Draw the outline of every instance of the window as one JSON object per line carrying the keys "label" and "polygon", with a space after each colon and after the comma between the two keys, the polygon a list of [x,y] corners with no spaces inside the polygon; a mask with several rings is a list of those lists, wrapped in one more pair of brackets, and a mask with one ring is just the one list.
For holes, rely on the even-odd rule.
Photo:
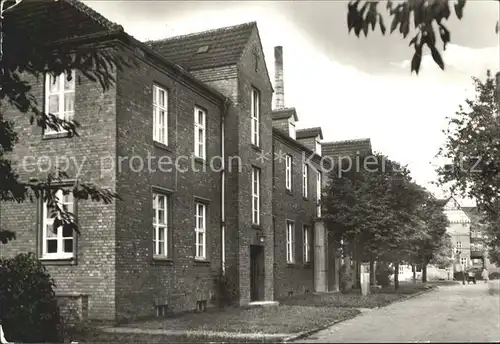
{"label": "window", "polygon": [[168,145],[168,92],[164,89],[154,84],[153,89],[153,140],[163,144]]}
{"label": "window", "polygon": [[169,224],[168,216],[169,198],[168,196],[155,193],[153,193],[153,221],[154,233],[153,238],[154,252],[154,256],[161,257],[169,257],[171,252],[169,247],[170,243],[170,236],[168,222]]}
{"label": "window", "polygon": [[321,189],[322,183],[322,179],[321,172],[318,171],[317,176],[317,185],[316,191],[317,195],[317,217],[321,217],[321,195],[322,187]]}
{"label": "window", "polygon": [[291,118],[289,120],[289,136],[294,139],[296,139],[296,131],[295,124]]}
{"label": "window", "polygon": [[304,163],[302,166],[303,184],[303,197],[307,198],[308,196],[308,169],[309,169],[308,165]]}
{"label": "window", "polygon": [[260,169],[253,166],[252,171],[252,223],[256,225],[260,225]]}
{"label": "window", "polygon": [[260,146],[260,94],[258,90],[252,88],[251,101],[251,143],[256,146]]}
{"label": "window", "polygon": [[306,263],[310,262],[310,253],[311,249],[310,244],[310,229],[308,226],[304,226],[303,229],[303,259],[304,263]]}
{"label": "window", "polygon": [[[63,229],[63,226],[58,227],[55,231],[53,229],[54,217],[51,216],[51,209],[48,209],[47,203],[45,201],[43,206],[42,237],[42,258],[51,259],[68,259],[74,257],[75,246],[74,243],[74,231],[71,229]],[[74,202],[72,193],[64,194],[62,190],[58,190],[55,195],[58,203],[60,207],[69,212],[74,214]]]}
{"label": "window", "polygon": [[399,267],[399,274],[403,274],[404,272],[404,267],[405,266],[401,265]]}
{"label": "window", "polygon": [[[66,72],[55,77],[50,74],[46,74],[45,95],[45,112],[52,114],[61,119],[68,121],[73,120],[74,114],[75,90],[75,74],[73,70],[71,81],[68,81]],[[59,132],[50,128],[45,128],[45,134],[52,134]]]}
{"label": "window", "polygon": [[195,134],[194,148],[195,156],[205,160],[206,154],[206,112],[198,107],[195,107],[195,111],[194,118],[195,124],[194,128]]}
{"label": "window", "polygon": [[195,233],[196,237],[195,242],[195,259],[201,260],[205,260],[207,258],[206,251],[206,205],[202,203],[196,202],[195,205]]}
{"label": "window", "polygon": [[460,260],[462,266],[465,266],[463,267],[467,266],[467,257],[462,257]]}
{"label": "window", "polygon": [[286,249],[287,263],[294,263],[294,231],[295,227],[294,222],[290,221],[286,221],[287,228]]}
{"label": "window", "polygon": [[316,140],[315,145],[315,153],[319,155],[321,155],[322,154],[321,145],[320,141],[318,140]]}
{"label": "window", "polygon": [[462,244],[459,240],[458,242],[457,240],[456,247],[458,250],[462,249]]}
{"label": "window", "polygon": [[290,155],[286,155],[286,172],[285,170],[286,176],[285,174],[286,180],[285,178],[286,185],[286,189],[290,191],[292,190],[292,158]]}

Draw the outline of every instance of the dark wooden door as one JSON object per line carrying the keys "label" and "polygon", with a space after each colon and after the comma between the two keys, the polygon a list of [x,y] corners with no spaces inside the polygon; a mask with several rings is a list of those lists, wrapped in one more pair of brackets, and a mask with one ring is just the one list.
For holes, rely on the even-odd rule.
{"label": "dark wooden door", "polygon": [[250,248],[250,293],[251,301],[262,301],[264,298],[264,249],[262,246],[252,245]]}

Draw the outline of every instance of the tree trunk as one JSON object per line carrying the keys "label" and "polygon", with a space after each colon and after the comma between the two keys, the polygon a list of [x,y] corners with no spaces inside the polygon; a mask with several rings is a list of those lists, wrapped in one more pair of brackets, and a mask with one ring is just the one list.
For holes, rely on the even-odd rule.
{"label": "tree trunk", "polygon": [[427,261],[425,261],[423,262],[422,271],[422,283],[426,283],[427,281],[427,265],[428,265]]}
{"label": "tree trunk", "polygon": [[375,276],[376,261],[375,263],[372,259],[370,262],[370,284],[372,285],[376,285],[376,274]]}
{"label": "tree trunk", "polygon": [[399,262],[394,264],[395,268],[394,275],[394,286],[396,290],[399,289]]}
{"label": "tree trunk", "polygon": [[414,263],[412,266],[412,275],[413,273],[412,280],[413,284],[416,284],[416,266]]}

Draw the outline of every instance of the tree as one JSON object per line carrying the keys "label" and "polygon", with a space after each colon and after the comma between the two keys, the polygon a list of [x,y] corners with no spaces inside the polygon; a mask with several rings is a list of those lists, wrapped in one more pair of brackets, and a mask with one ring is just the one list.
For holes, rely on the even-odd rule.
{"label": "tree", "polygon": [[499,247],[500,237],[500,179],[500,123],[499,108],[500,94],[496,93],[500,87],[488,70],[485,82],[473,77],[476,92],[475,99],[465,99],[466,107],[460,105],[454,117],[449,118],[449,127],[444,132],[446,136],[445,144],[436,155],[450,162],[437,170],[439,176],[438,184],[442,186],[448,186],[451,192],[475,199],[480,212],[485,214],[485,221],[493,240],[490,246],[493,256]]}
{"label": "tree", "polygon": [[429,261],[429,263],[434,265],[442,269],[449,267],[454,261],[453,256],[453,244],[450,235],[446,233],[442,238],[442,242],[438,249],[434,253],[432,257]]}
{"label": "tree", "polygon": [[[360,168],[347,168],[343,165],[334,167],[329,184],[326,188],[324,197],[325,211],[324,217],[327,228],[332,231],[337,244],[344,243],[342,248],[345,254],[353,256],[356,261],[383,261],[398,264],[409,256],[410,248],[410,238],[414,237],[419,224],[417,210],[422,201],[423,189],[411,181],[408,169],[380,154],[360,159],[366,167]],[[341,159],[343,163],[347,164],[346,159]]]}
{"label": "tree", "polygon": [[[2,2],[3,16],[0,20],[2,32],[0,63],[0,201],[17,202],[33,201],[38,198],[46,201],[54,219],[54,230],[61,226],[79,231],[73,214],[65,210],[58,201],[54,184],[68,177],[63,171],[52,171],[45,180],[40,180],[33,178],[29,180],[20,180],[14,169],[10,155],[14,150],[18,137],[14,127],[14,123],[4,116],[6,111],[14,109],[26,115],[26,121],[45,129],[50,128],[57,131],[66,130],[70,136],[78,136],[79,123],[73,120],[68,121],[50,113],[46,113],[32,94],[32,85],[27,80],[42,80],[47,73],[56,76],[66,72],[69,81],[73,70],[95,82],[99,82],[104,92],[114,85],[113,71],[129,63],[123,59],[117,47],[105,43],[90,45],[70,37],[63,37],[59,26],[54,24],[59,18],[60,12],[54,12],[49,20],[39,11],[32,14],[29,5],[37,2],[24,1],[16,6],[14,2]],[[72,190],[63,192],[72,192],[75,199],[95,201],[109,203],[119,197],[116,193],[82,181],[77,181]],[[15,238],[15,233],[0,229],[0,241],[4,244]]]}
{"label": "tree", "polygon": [[[443,22],[451,16],[452,12],[451,7],[453,6],[455,14],[458,19],[462,19],[466,0],[455,0],[452,5],[450,0],[417,0],[393,1],[384,1],[387,12],[392,19],[390,27],[390,34],[397,30],[405,40],[413,27],[415,34],[408,44],[414,47],[414,54],[411,63],[411,71],[419,72],[424,46],[428,47],[435,62],[443,71],[445,64],[436,46],[438,33],[445,51],[447,45],[451,40],[450,32]],[[374,31],[378,25],[382,34],[385,35],[386,29],[382,15],[379,11],[378,6],[381,1],[377,0],[372,1],[351,0],[348,5],[347,22],[349,33],[353,30],[356,36],[360,36],[362,31],[366,38],[370,30]],[[499,26],[498,21],[495,29],[498,34]]]}

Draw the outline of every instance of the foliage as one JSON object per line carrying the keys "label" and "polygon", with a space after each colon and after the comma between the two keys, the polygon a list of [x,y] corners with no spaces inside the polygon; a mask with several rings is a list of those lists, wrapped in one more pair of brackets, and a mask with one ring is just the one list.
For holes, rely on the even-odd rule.
{"label": "foliage", "polygon": [[453,244],[450,235],[446,233],[441,240],[441,244],[437,251],[435,251],[432,257],[429,261],[429,263],[435,265],[439,268],[443,269],[449,267],[454,261],[452,257],[453,253]]}
{"label": "foliage", "polygon": [[[74,215],[61,208],[55,195],[57,191],[52,184],[68,177],[64,172],[53,171],[43,180],[36,179],[22,180],[13,167],[14,163],[9,156],[13,151],[18,139],[13,123],[5,114],[10,108],[26,115],[26,121],[43,129],[66,130],[70,136],[78,136],[77,130],[79,123],[73,120],[69,121],[62,119],[51,113],[45,113],[44,107],[39,105],[32,91],[34,86],[27,80],[35,80],[39,82],[48,74],[56,76],[66,71],[67,79],[71,81],[73,69],[79,75],[99,83],[105,91],[114,85],[114,72],[128,63],[122,57],[117,47],[104,44],[87,45],[61,36],[60,26],[54,25],[64,14],[48,11],[52,16],[49,21],[42,10],[30,14],[29,1],[23,1],[13,9],[4,12],[4,17],[1,21],[3,32],[3,53],[0,58],[0,200],[19,203],[41,198],[47,202],[54,218],[54,229],[62,225],[78,231]],[[71,191],[76,199],[89,199],[93,201],[109,203],[119,196],[115,193],[78,180]],[[4,244],[15,238],[15,233],[0,229],[0,242]],[[53,43],[56,38],[66,43]],[[47,7],[53,3],[47,2]]]}
{"label": "foliage", "polygon": [[[444,69],[444,62],[436,46],[438,42],[437,34],[439,34],[444,51],[452,36],[442,20],[449,20],[452,13],[450,0],[422,0],[386,1],[372,0],[368,1],[352,0],[348,3],[347,24],[349,32],[353,31],[358,38],[362,31],[366,38],[370,30],[375,31],[378,25],[382,34],[385,35],[386,29],[382,15],[377,7],[382,1],[392,20],[390,27],[390,35],[397,30],[405,40],[411,31],[415,31],[415,34],[408,44],[414,47],[414,54],[411,63],[411,71],[419,72],[424,46],[428,47],[435,62],[440,68]],[[466,0],[458,0],[453,3],[454,12],[458,19],[462,18]],[[498,34],[498,21],[495,29]]]}
{"label": "foliage", "polygon": [[473,78],[476,94],[474,99],[465,99],[466,107],[460,105],[454,117],[449,118],[449,128],[445,131],[446,139],[445,145],[439,151],[437,155],[450,163],[437,169],[439,177],[438,183],[443,186],[449,186],[450,192],[476,199],[479,211],[485,215],[484,221],[492,240],[490,247],[493,258],[498,257],[495,253],[500,247],[500,187],[500,139],[499,96],[495,79],[488,70],[484,82],[477,78]]}
{"label": "foliage", "polygon": [[409,259],[412,250],[411,241],[418,233],[422,221],[418,218],[417,209],[422,204],[426,194],[425,190],[412,181],[408,169],[380,154],[360,159],[368,168],[353,168],[349,169],[344,166],[335,166],[329,183],[326,188],[324,197],[325,211],[324,217],[327,228],[333,232],[336,243],[350,243],[343,247],[344,253],[355,257],[362,261],[398,261]]}
{"label": "foliage", "polygon": [[493,272],[489,274],[489,279],[500,279],[500,273],[498,272]]}
{"label": "foliage", "polygon": [[339,288],[342,293],[347,293],[352,287],[352,272],[351,267],[346,264],[343,264],[340,269],[339,272]]}
{"label": "foliage", "polygon": [[388,287],[390,284],[390,277],[394,274],[394,270],[392,266],[391,267],[388,263],[382,262],[377,262],[375,274],[376,274],[376,279],[377,285],[379,285],[383,287]]}
{"label": "foliage", "polygon": [[54,290],[54,282],[40,261],[31,254],[21,254],[11,259],[0,260],[0,316],[6,338],[10,341],[18,341],[30,343],[43,342],[56,342],[60,340],[60,327],[61,321]]}

